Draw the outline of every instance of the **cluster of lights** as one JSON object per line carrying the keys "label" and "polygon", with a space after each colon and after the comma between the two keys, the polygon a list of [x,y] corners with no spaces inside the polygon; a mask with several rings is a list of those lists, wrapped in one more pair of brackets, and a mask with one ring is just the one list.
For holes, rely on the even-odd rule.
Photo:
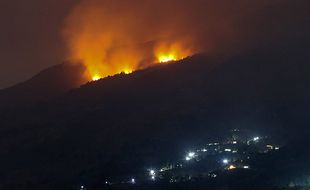
{"label": "cluster of lights", "polygon": [[156,173],[154,169],[149,169],[149,175],[151,179],[151,180],[155,180],[156,178]]}
{"label": "cluster of lights", "polygon": [[[233,170],[238,168],[243,169],[250,169],[250,165],[239,165],[238,163],[236,166],[233,158],[224,158],[218,162],[222,163],[223,168],[227,170]],[[148,173],[149,179],[155,181],[157,177],[157,171],[160,173],[170,169],[174,167],[172,165],[157,170],[153,169],[147,169]],[[199,152],[205,152],[209,151],[205,148],[201,149],[197,149],[196,151],[191,151],[186,153],[185,160],[188,161],[192,160],[198,157],[199,156]],[[264,137],[259,137],[257,136],[252,138],[247,141],[248,145],[251,142],[257,142],[264,139]],[[228,147],[223,150],[227,152],[237,153],[237,150],[233,149],[232,149]],[[267,144],[266,147],[270,149],[274,149],[278,151],[279,147]],[[135,178],[131,178],[128,182],[128,183],[135,184],[136,182]],[[207,145],[211,146],[218,145],[221,143],[210,143]],[[217,177],[217,175],[215,174],[211,174],[210,172],[209,176],[212,177]],[[236,144],[240,142],[234,141],[230,141],[231,144]],[[81,186],[79,190],[85,190],[85,186]],[[110,184],[107,180],[105,184]],[[248,157],[247,155],[247,159],[250,159],[249,155]],[[182,167],[181,163],[180,166]],[[217,150],[216,147],[215,150]],[[243,160],[240,161],[243,162]]]}
{"label": "cluster of lights", "polygon": [[262,139],[258,136],[255,137],[247,141],[247,144],[250,144],[252,142],[258,142]]}
{"label": "cluster of lights", "polygon": [[186,161],[192,160],[196,155],[195,152],[189,152],[185,158]]}

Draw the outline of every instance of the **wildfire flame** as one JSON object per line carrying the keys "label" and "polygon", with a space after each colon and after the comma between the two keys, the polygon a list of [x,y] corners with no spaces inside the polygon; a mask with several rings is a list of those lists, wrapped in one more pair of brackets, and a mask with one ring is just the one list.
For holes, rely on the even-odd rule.
{"label": "wildfire flame", "polygon": [[162,63],[173,61],[176,61],[177,59],[175,55],[173,54],[162,54],[164,55],[160,55],[158,58],[158,60],[161,64]]}
{"label": "wildfire flame", "polygon": [[[86,56],[83,58],[83,62],[87,68],[87,72],[90,77],[92,81],[96,81],[109,75],[112,75],[120,73],[129,74],[136,70],[140,68],[139,65],[142,59],[135,58],[135,56],[143,59],[144,55],[138,55],[130,54],[130,52],[125,51],[123,52],[119,52],[113,56],[109,63],[110,67],[109,68],[103,63],[105,62],[100,62],[98,58],[97,59],[95,54],[94,57],[90,57]],[[192,54],[189,50],[182,49],[182,47],[178,45],[171,45],[161,44],[155,48],[152,57],[156,58],[149,62],[154,63],[156,62],[161,63],[165,63],[180,60]]]}
{"label": "wildfire flame", "polygon": [[[100,51],[100,44],[96,44],[101,42],[94,42],[80,39],[77,41],[76,48],[78,49],[77,54],[79,58],[87,68],[86,75],[89,80],[96,81],[100,79],[110,75],[114,75],[120,73],[129,74],[138,69],[143,68],[155,63],[166,63],[183,59],[188,56],[192,54],[191,50],[185,48],[180,42],[176,42],[172,43],[161,41],[157,43],[151,48],[150,52],[143,51],[143,47],[129,46],[122,48],[111,48],[105,53]],[[140,63],[146,60],[149,62],[145,65]]]}
{"label": "wildfire flame", "polygon": [[[265,26],[264,18],[259,14],[263,11],[270,11],[269,7],[276,7],[273,1],[243,1],[239,3],[232,1],[217,1],[195,0],[188,1],[172,0],[122,0],[79,0],[77,4],[73,7],[65,21],[63,33],[68,49],[68,58],[74,62],[81,62],[87,67],[86,77],[90,80],[97,80],[101,78],[119,73],[123,73],[128,74],[138,69],[142,69],[156,63],[165,63],[182,59],[195,53],[207,52],[210,54],[227,56],[232,55],[250,47],[254,48],[253,44],[261,44],[260,40],[269,38],[264,31],[258,31],[254,29]],[[248,18],[249,16],[258,22],[244,22],[244,18]],[[279,23],[279,29],[286,28]],[[248,23],[250,27],[245,27],[244,23]],[[255,13],[259,13],[258,17],[255,17]],[[153,43],[152,47],[149,47],[149,43]],[[241,6],[243,11],[239,11]],[[278,31],[274,28],[274,32]]]}
{"label": "wildfire flame", "polygon": [[[64,33],[70,52],[70,58],[74,61],[81,62],[85,65],[87,70],[85,74],[87,79],[95,81],[105,77],[120,73],[129,74],[136,70],[145,68],[155,63],[165,63],[182,59],[194,53],[189,45],[189,40],[183,35],[176,36],[175,33],[179,27],[174,27],[173,24],[165,24],[156,19],[153,24],[162,24],[162,27],[150,28],[147,26],[151,23],[143,19],[137,19],[136,14],[129,9],[125,9],[121,14],[116,14],[118,8],[118,4],[111,3],[106,4],[100,1],[92,0],[88,1],[83,1],[74,9],[66,21],[66,26]],[[149,17],[148,20],[153,20],[153,14],[144,11],[138,7],[143,5],[137,2],[137,10]],[[118,2],[126,7],[128,1]],[[157,1],[153,1],[154,5],[160,7]]]}
{"label": "wildfire flame", "polygon": [[96,81],[100,79],[101,77],[98,75],[93,75],[92,77],[92,81]]}
{"label": "wildfire flame", "polygon": [[186,49],[180,42],[177,42],[173,43],[159,43],[159,44],[155,49],[154,55],[155,54],[158,63],[166,63],[168,62],[180,60],[191,55],[192,53],[193,52],[189,49]]}

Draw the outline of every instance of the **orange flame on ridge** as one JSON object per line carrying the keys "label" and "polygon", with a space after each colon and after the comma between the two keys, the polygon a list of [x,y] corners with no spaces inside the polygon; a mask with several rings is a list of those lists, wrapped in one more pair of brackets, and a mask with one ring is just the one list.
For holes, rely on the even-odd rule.
{"label": "orange flame on ridge", "polygon": [[[136,70],[145,68],[155,63],[162,63],[179,60],[193,54],[193,52],[183,44],[189,40],[182,35],[174,35],[179,31],[176,25],[168,21],[164,23],[160,21],[164,18],[157,19],[153,19],[153,14],[148,11],[144,12],[144,9],[136,8],[132,10],[130,9],[124,9],[120,14],[116,14],[118,10],[119,5],[115,3],[102,2],[98,0],[91,0],[89,1],[83,1],[74,8],[66,21],[66,26],[64,30],[65,37],[69,49],[70,59],[81,62],[85,65],[87,70],[85,76],[90,80],[95,80],[120,73],[129,74]],[[137,18],[136,10],[141,14],[146,15],[148,19]],[[137,5],[142,6],[147,6],[149,4],[136,1]],[[161,6],[155,1],[151,3],[159,7]],[[147,27],[151,23],[159,27]],[[123,1],[121,5],[127,6],[128,2]]]}
{"label": "orange flame on ridge", "polygon": [[186,49],[181,43],[170,43],[172,44],[164,43],[160,43],[155,49],[154,53],[156,58],[157,62],[162,63],[166,63],[168,62],[180,60],[191,55],[192,55],[192,51],[190,49]]}

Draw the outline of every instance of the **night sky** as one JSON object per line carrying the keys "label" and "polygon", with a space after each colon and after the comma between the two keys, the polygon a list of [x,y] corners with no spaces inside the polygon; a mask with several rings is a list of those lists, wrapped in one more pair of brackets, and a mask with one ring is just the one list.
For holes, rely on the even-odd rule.
{"label": "night sky", "polygon": [[[69,51],[67,39],[64,39],[63,30],[67,28],[66,18],[74,18],[77,14],[76,10],[81,10],[81,18],[87,18],[87,7],[89,3],[99,7],[104,7],[109,10],[117,10],[107,18],[113,19],[117,14],[119,18],[127,18],[126,12],[132,12],[136,14],[134,18],[143,18],[142,27],[157,21],[164,21],[166,16],[175,21],[179,34],[188,33],[199,37],[194,40],[204,43],[205,49],[222,52],[236,50],[241,51],[265,44],[284,43],[307,39],[309,34],[309,0],[290,1],[292,0],[256,1],[207,1],[200,0],[190,1],[168,1],[148,1],[140,6],[140,1],[131,1],[133,2],[94,0],[89,1],[67,0],[13,0],[0,2],[0,21],[1,25],[0,38],[0,88],[4,88],[29,78],[44,68],[60,63],[68,58]],[[164,8],[156,10],[157,14],[151,18],[146,14],[157,5]],[[163,30],[169,29],[169,22],[163,24]],[[180,27],[180,20],[185,22],[184,26]],[[69,30],[75,27],[70,23]],[[184,15],[184,8],[189,8]],[[78,28],[80,23],[74,23]],[[144,38],[150,40],[153,38]]]}
{"label": "night sky", "polygon": [[64,17],[66,16],[76,0],[29,0],[25,1],[21,0],[4,0],[0,2],[0,21],[1,25],[0,38],[0,56],[1,60],[0,67],[0,88],[3,88],[24,80],[32,76],[41,70],[55,64],[61,63],[65,55],[65,49],[64,47],[60,29],[62,26]]}

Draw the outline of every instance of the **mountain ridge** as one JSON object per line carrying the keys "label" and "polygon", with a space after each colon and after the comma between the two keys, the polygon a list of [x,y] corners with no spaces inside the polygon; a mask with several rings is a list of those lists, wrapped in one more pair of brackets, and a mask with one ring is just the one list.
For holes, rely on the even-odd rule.
{"label": "mountain ridge", "polygon": [[74,184],[84,179],[85,172],[92,181],[92,176],[112,176],[120,174],[128,175],[132,170],[132,166],[138,167],[159,161],[158,153],[160,149],[161,157],[168,158],[187,148],[200,143],[225,130],[236,128],[244,128],[262,133],[266,131],[272,135],[278,135],[287,140],[306,139],[308,134],[303,130],[308,127],[310,102],[308,98],[310,94],[309,83],[310,66],[308,65],[309,57],[304,51],[279,49],[272,51],[262,51],[236,56],[220,61],[211,57],[203,55],[195,56],[169,64],[156,66],[127,75],[121,74],[83,85],[48,101],[39,103],[28,109],[10,113],[0,120],[0,146],[3,155],[11,155],[0,157],[2,172],[0,176],[0,181],[8,182],[7,178],[15,183],[22,184],[28,179],[42,188],[47,189],[66,184]]}

